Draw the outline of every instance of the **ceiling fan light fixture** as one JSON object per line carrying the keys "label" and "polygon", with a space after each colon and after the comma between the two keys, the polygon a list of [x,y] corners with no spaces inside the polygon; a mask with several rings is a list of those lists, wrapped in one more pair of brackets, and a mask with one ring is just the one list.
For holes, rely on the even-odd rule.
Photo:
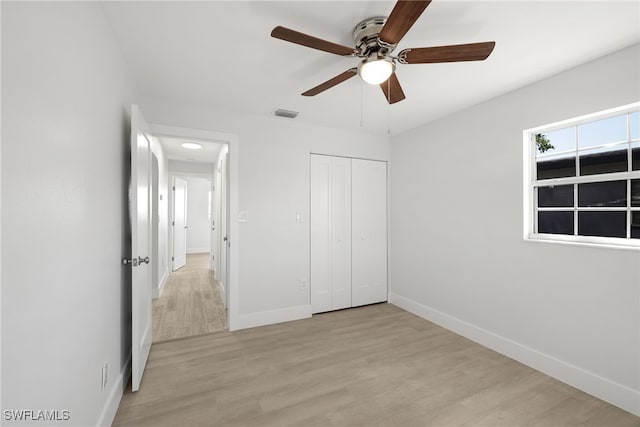
{"label": "ceiling fan light fixture", "polygon": [[374,57],[372,58],[367,58],[361,62],[358,68],[358,73],[365,82],[372,85],[379,85],[388,79],[394,71],[396,65],[388,58],[380,58]]}
{"label": "ceiling fan light fixture", "polygon": [[194,150],[198,150],[202,148],[202,145],[197,143],[191,142],[184,142],[186,143],[182,143],[181,146],[186,149]]}

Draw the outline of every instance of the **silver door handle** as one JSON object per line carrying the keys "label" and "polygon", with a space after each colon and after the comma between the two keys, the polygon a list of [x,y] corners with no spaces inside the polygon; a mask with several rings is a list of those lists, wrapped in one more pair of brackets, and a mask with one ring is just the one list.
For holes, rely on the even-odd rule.
{"label": "silver door handle", "polygon": [[138,259],[134,258],[131,259],[127,258],[122,258],[121,262],[122,262],[123,265],[131,265],[134,267],[138,265]]}
{"label": "silver door handle", "polygon": [[138,265],[141,265],[142,263],[149,264],[150,260],[150,257],[148,256],[144,258],[140,257],[138,257]]}

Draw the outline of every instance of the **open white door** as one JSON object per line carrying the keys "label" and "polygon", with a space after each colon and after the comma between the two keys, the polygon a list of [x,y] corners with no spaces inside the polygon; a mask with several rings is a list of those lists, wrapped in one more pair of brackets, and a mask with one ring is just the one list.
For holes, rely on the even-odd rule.
{"label": "open white door", "polygon": [[173,249],[173,266],[172,270],[175,271],[186,264],[187,236],[187,181],[176,177],[174,180],[174,210],[173,233],[174,240]]}
{"label": "open white door", "polygon": [[138,107],[134,104],[132,108],[131,131],[131,179],[129,192],[132,235],[132,259],[128,261],[132,268],[132,391],[137,391],[140,386],[146,362],[150,351],[152,338],[152,293],[150,264],[151,246],[150,172],[151,152],[150,134],[148,125],[144,120]]}

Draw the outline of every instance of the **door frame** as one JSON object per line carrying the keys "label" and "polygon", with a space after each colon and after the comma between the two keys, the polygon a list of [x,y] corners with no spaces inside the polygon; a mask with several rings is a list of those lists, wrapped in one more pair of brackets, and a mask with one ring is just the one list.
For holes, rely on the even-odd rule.
{"label": "door frame", "polygon": [[[205,130],[155,124],[149,124],[153,136],[164,136],[227,144],[229,148],[229,160],[228,164],[229,170],[229,239],[230,243],[229,252],[229,288],[227,312],[229,331],[236,330],[239,316],[239,223],[232,218],[237,218],[239,209],[239,139],[236,134]],[[179,176],[187,176],[191,174],[170,173],[170,180],[172,175]]]}
{"label": "door frame", "polygon": [[[173,256],[174,238],[174,228],[171,223],[175,220],[175,201],[173,187],[176,178],[180,178],[184,179],[189,178],[196,178],[213,179],[214,174],[198,173],[176,172],[168,172],[169,190],[168,208],[169,212],[168,223],[168,261],[170,266],[172,262],[171,257]],[[170,268],[170,272],[174,271]]]}
{"label": "door frame", "polygon": [[217,212],[219,221],[217,225],[218,229],[217,237],[216,241],[217,245],[217,252],[218,257],[215,272],[217,278],[223,290],[225,308],[229,306],[228,293],[229,286],[230,269],[229,264],[230,256],[226,243],[225,236],[230,236],[230,219],[229,208],[230,202],[229,193],[229,151],[227,150],[223,157],[219,154],[219,161],[216,167],[216,184],[218,188],[218,201]]}
{"label": "door frame", "polygon": [[[161,279],[159,270],[160,258],[161,257],[159,240],[160,230],[159,216],[160,208],[160,203],[159,199],[160,189],[159,181],[160,175],[160,162],[152,148],[151,153],[151,183],[150,187],[151,197],[151,231],[150,264],[152,272],[151,274],[152,278],[151,284],[152,288],[152,298],[157,299],[160,294],[156,294]],[[152,139],[153,146],[153,135],[151,135]]]}

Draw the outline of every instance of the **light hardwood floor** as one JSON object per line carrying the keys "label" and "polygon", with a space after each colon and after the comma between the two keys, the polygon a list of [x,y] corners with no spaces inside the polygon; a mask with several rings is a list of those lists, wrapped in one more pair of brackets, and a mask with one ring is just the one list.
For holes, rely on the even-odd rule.
{"label": "light hardwood floor", "polygon": [[226,311],[220,293],[218,282],[213,279],[212,274],[208,268],[208,254],[188,254],[187,259],[187,264],[180,269],[170,274],[161,297],[153,301],[152,307],[153,315],[153,343],[175,339],[206,334],[227,329]]}
{"label": "light hardwood floor", "polygon": [[192,254],[186,254],[186,264],[182,267],[175,272],[178,272],[192,271],[196,270],[209,269],[209,253],[196,253]]}
{"label": "light hardwood floor", "polygon": [[225,332],[153,345],[140,390],[136,394],[126,391],[115,419],[114,426],[464,426],[640,426],[640,419],[530,368],[391,305],[382,304],[317,315],[309,319],[234,332]]}

